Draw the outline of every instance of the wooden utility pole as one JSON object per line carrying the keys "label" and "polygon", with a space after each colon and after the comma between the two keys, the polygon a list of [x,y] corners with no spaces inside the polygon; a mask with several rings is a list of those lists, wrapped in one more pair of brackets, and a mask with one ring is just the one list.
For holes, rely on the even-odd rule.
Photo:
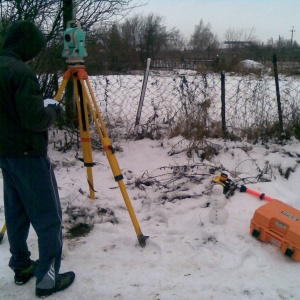
{"label": "wooden utility pole", "polygon": [[[76,106],[74,95],[74,91],[73,82],[72,80],[69,80],[65,90],[65,104],[66,114],[67,124],[72,125],[76,128],[78,128],[78,122]],[[76,17],[74,11],[74,7],[73,0],[63,0],[63,24],[64,30],[66,30],[68,22],[74,20]]]}
{"label": "wooden utility pole", "polygon": [[293,33],[297,30],[294,30],[294,26],[292,26],[291,35],[291,46],[293,46]]}
{"label": "wooden utility pole", "polygon": [[63,0],[63,25],[65,30],[67,26],[67,22],[72,20],[74,16],[73,15],[73,0]]}

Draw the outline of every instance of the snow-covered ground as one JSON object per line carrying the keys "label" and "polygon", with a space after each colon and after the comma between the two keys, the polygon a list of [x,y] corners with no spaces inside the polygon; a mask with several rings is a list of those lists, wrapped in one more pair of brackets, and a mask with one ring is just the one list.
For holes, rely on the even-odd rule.
{"label": "snow-covered ground", "polygon": [[[229,216],[223,225],[212,224],[209,217],[210,203],[216,196],[211,195],[212,179],[222,171],[226,171],[232,179],[245,179],[239,183],[300,209],[300,170],[298,164],[300,153],[300,142],[293,140],[284,145],[271,144],[267,146],[219,140],[209,140],[208,144],[219,152],[209,161],[200,159],[200,151],[186,151],[190,145],[185,139],[177,138],[160,140],[118,141],[117,159],[124,175],[124,181],[143,234],[150,236],[144,249],[138,244],[135,232],[119,189],[114,179],[106,157],[101,151],[94,151],[96,166],[92,169],[97,197],[95,201],[89,200],[85,169],[72,149],[65,154],[49,148],[49,155],[56,166],[55,172],[57,177],[64,214],[64,233],[77,224],[94,225],[89,235],[70,238],[65,237],[61,272],[72,270],[76,273],[76,281],[68,290],[52,295],[52,299],[77,300],[87,299],[94,300],[138,300],[261,299],[265,300],[288,299],[300,299],[300,263],[285,257],[276,246],[255,240],[250,234],[249,227],[255,210],[266,203],[250,195],[238,191],[228,199],[225,207]],[[14,285],[13,272],[7,266],[10,255],[8,240],[6,234],[0,248],[0,299],[34,300],[35,279],[23,286]],[[33,260],[38,258],[37,237],[32,229],[28,241]],[[5,222],[2,191],[0,197],[0,227]],[[269,182],[256,182],[256,176],[261,175]],[[291,171],[288,180],[281,176]]]}

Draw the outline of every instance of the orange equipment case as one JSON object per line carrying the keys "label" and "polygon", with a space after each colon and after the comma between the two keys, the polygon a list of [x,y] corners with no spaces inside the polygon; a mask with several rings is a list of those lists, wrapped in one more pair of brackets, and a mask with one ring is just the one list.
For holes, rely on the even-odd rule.
{"label": "orange equipment case", "polygon": [[251,235],[261,241],[271,243],[280,248],[281,251],[287,256],[296,261],[300,261],[300,211],[278,200],[273,200],[262,206],[256,210],[251,221],[250,230]]}

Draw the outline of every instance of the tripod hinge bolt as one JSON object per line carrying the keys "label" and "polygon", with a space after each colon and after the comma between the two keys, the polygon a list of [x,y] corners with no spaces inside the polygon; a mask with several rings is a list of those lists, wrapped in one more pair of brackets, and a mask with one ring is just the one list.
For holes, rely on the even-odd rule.
{"label": "tripod hinge bolt", "polygon": [[112,153],[113,155],[115,152],[115,150],[113,146],[111,145],[106,145],[108,146],[104,146],[104,150],[106,151],[110,150]]}

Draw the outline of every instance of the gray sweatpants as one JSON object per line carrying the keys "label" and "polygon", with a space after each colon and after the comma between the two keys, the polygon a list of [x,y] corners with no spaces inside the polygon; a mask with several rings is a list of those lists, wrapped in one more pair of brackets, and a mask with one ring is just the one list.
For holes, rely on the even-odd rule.
{"label": "gray sweatpants", "polygon": [[38,237],[39,255],[39,261],[35,275],[37,279],[36,285],[41,288],[51,288],[54,286],[59,270],[61,262],[62,246],[62,215],[57,186],[55,176],[48,157],[36,157],[14,158],[0,157],[0,166],[3,176],[5,216],[7,228],[7,233],[10,245],[11,258],[9,264],[13,271],[27,264],[30,259],[31,254],[28,248],[27,241],[30,225],[32,225]]}

